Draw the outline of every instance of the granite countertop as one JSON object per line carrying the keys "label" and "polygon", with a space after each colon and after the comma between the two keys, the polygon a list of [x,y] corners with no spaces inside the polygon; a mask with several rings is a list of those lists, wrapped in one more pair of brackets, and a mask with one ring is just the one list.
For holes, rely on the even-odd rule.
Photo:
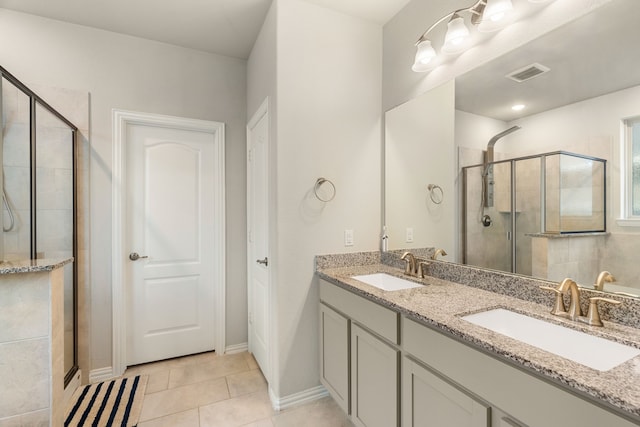
{"label": "granite countertop", "polygon": [[14,261],[4,261],[0,262],[0,275],[40,272],[52,271],[65,265],[73,261],[73,257],[67,258],[57,258],[20,260]]}
{"label": "granite countertop", "polygon": [[[382,264],[370,264],[357,266],[317,269],[318,276],[340,287],[399,312],[408,317],[430,327],[452,335],[457,339],[498,357],[504,361],[526,369],[573,391],[604,404],[623,414],[640,421],[640,355],[612,369],[602,372],[561,357],[473,324],[462,319],[464,315],[496,308],[504,308],[612,340],[640,348],[640,329],[605,321],[605,327],[596,327],[550,315],[551,307],[484,290],[431,277],[420,280],[403,275],[401,270]],[[415,281],[423,281],[427,286],[397,291],[384,291],[351,278],[350,276],[382,272]]]}

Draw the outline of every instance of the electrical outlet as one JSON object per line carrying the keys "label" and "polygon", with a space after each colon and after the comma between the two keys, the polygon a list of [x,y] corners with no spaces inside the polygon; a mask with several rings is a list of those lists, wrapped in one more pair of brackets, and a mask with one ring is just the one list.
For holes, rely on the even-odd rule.
{"label": "electrical outlet", "polygon": [[353,246],[354,244],[354,233],[352,229],[346,229],[344,232],[344,245],[347,246]]}
{"label": "electrical outlet", "polygon": [[406,243],[412,243],[414,240],[414,232],[413,228],[406,228]]}

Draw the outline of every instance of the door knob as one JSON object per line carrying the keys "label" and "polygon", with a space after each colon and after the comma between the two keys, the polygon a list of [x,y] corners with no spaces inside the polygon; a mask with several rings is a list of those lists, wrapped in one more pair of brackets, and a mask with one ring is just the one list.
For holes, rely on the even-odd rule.
{"label": "door knob", "polygon": [[148,258],[148,256],[141,256],[137,253],[136,252],[132,252],[131,254],[130,252],[129,258],[130,260],[135,261],[139,259],[146,258]]}
{"label": "door knob", "polygon": [[268,259],[266,256],[265,258],[261,260],[259,259],[255,261],[259,264],[262,264],[266,266],[268,266]]}

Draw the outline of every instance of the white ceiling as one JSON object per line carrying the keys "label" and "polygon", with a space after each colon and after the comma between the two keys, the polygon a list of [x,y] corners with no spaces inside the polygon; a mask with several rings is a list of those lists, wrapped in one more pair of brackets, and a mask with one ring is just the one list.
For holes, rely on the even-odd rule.
{"label": "white ceiling", "polygon": [[[616,0],[574,21],[463,75],[456,78],[456,108],[465,111],[505,121],[512,120],[634,86],[640,85],[640,50],[637,46],[640,35],[640,25],[636,22],[640,12],[640,0]],[[506,74],[536,62],[549,67],[550,71],[526,82],[518,83],[505,78]],[[527,104],[527,108],[520,112],[511,111],[511,106],[517,103]]]}
{"label": "white ceiling", "polygon": [[[67,22],[135,36],[208,52],[246,59],[256,39],[272,0],[67,0],[0,0],[0,7]],[[305,0],[312,3],[366,19],[383,25],[400,10],[410,0]]]}

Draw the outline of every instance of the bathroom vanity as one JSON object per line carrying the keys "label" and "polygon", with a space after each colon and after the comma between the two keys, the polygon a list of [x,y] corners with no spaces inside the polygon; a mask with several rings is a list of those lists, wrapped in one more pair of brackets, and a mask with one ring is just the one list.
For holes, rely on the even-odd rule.
{"label": "bathroom vanity", "polygon": [[549,314],[553,299],[548,295],[548,305],[432,277],[410,279],[424,286],[394,291],[385,291],[357,280],[353,276],[381,272],[404,278],[401,269],[374,262],[369,264],[331,267],[319,265],[321,381],[356,426],[481,426],[486,427],[535,426],[605,426],[610,427],[640,425],[640,355],[605,371],[592,368],[484,328],[462,318],[467,315],[497,308],[503,308],[548,322],[640,348],[640,333],[637,328],[609,322],[602,328],[580,324]]}

